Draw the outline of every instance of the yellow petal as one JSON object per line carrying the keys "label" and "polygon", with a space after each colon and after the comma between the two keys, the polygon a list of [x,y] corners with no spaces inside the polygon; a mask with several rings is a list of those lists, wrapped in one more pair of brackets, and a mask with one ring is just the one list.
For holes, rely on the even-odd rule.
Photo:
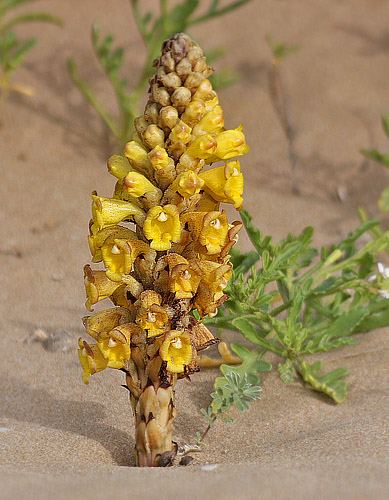
{"label": "yellow petal", "polygon": [[92,206],[92,211],[94,223],[99,230],[100,230],[108,226],[115,225],[120,222],[126,220],[134,220],[134,217],[139,216],[141,219],[146,214],[137,206],[129,202],[124,201],[111,198],[100,197],[95,194],[92,194],[93,201]]}
{"label": "yellow petal", "polygon": [[123,323],[129,322],[130,318],[130,312],[128,309],[121,307],[116,307],[110,309],[104,310],[96,313],[90,316],[84,317],[82,320],[87,333],[91,336],[96,340],[99,334],[104,331],[107,332],[113,329]]}
{"label": "yellow petal", "polygon": [[101,353],[96,344],[91,345],[79,338],[78,344],[79,346],[78,353],[80,362],[84,370],[82,377],[84,383],[89,385],[89,377],[94,374],[105,369],[107,366],[107,362]]}
{"label": "yellow petal", "polygon": [[249,147],[246,143],[244,134],[241,130],[241,126],[234,130],[227,130],[222,132],[218,134],[216,138],[217,142],[217,146],[212,156],[207,158],[207,163],[211,163],[220,160],[226,160],[238,156],[245,154],[249,151]]}
{"label": "yellow petal", "polygon": [[189,332],[182,332],[178,330],[172,330],[165,334],[164,339],[159,351],[162,359],[167,362],[167,370],[173,373],[180,373],[184,372],[185,366],[190,364],[193,355]]}
{"label": "yellow petal", "polygon": [[158,251],[167,250],[171,248],[171,241],[175,242],[179,241],[181,234],[181,227],[178,210],[175,205],[165,205],[164,207],[160,206],[153,207],[147,214],[143,227],[144,234],[150,241],[151,239],[150,247]]}

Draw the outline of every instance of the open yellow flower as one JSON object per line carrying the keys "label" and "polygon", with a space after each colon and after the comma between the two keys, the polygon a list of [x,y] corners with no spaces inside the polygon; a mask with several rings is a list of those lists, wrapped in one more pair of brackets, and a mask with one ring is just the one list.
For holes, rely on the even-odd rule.
{"label": "open yellow flower", "polygon": [[188,263],[181,263],[172,267],[169,272],[169,290],[175,294],[175,299],[192,298],[196,292],[201,279],[201,277],[196,271],[197,266],[192,266],[190,262]]}
{"label": "open yellow flower", "polygon": [[141,293],[140,300],[140,306],[136,320],[136,323],[144,330],[148,331],[148,337],[154,337],[160,335],[166,331],[166,326],[168,322],[168,315],[165,309],[161,305],[161,296],[153,290],[148,290]]}
{"label": "open yellow flower", "polygon": [[243,127],[239,126],[237,129],[224,131],[218,134],[216,138],[217,142],[217,146],[213,154],[206,159],[208,164],[220,160],[227,160],[237,156],[240,156],[249,152],[249,146],[246,144],[245,137],[242,131]]}
{"label": "open yellow flower", "polygon": [[122,274],[131,274],[133,264],[138,255],[147,253],[151,250],[148,244],[142,241],[136,239],[130,240],[113,238],[109,238],[104,243],[101,249],[102,258],[107,268],[106,274],[109,279],[113,281],[120,281],[122,278]]}
{"label": "open yellow flower", "polygon": [[175,242],[179,241],[181,234],[181,227],[178,210],[175,205],[165,205],[164,207],[160,206],[156,206],[149,210],[143,225],[143,230],[146,237],[151,240],[150,247],[158,251],[163,251],[171,248],[171,242]]}
{"label": "open yellow flower", "polygon": [[105,359],[107,360],[107,366],[111,368],[120,369],[124,367],[125,361],[129,360],[131,356],[131,335],[134,328],[139,328],[132,324],[123,324],[108,332],[101,332],[98,337],[97,345]]}
{"label": "open yellow flower", "polygon": [[203,226],[199,234],[198,239],[200,244],[206,247],[209,254],[215,254],[219,253],[225,244],[229,227],[226,213],[224,210],[221,212],[210,212],[206,214],[203,220]]}
{"label": "open yellow flower", "polygon": [[90,307],[100,301],[110,297],[121,284],[120,282],[116,282],[111,280],[106,276],[106,272],[103,270],[93,271],[88,264],[84,268],[84,282],[86,290],[87,300],[85,304],[86,308],[90,311],[94,310]]}
{"label": "open yellow flower", "polygon": [[140,207],[130,202],[111,198],[100,197],[93,193],[92,213],[94,223],[91,229],[92,233],[96,233],[96,230],[100,230],[108,226],[115,225],[124,220],[135,220],[141,223],[143,222],[145,215],[143,211]]}
{"label": "open yellow flower", "polygon": [[96,344],[91,345],[79,338],[78,344],[79,346],[78,353],[80,362],[84,370],[82,377],[84,383],[89,385],[89,377],[94,374],[105,369],[107,366],[107,360],[103,356]]}
{"label": "open yellow flower", "polygon": [[242,197],[244,184],[243,177],[240,171],[240,164],[238,160],[227,163],[226,165],[225,165],[200,173],[199,177],[205,182],[204,186],[204,190],[210,194],[214,199],[220,202],[233,203],[235,208],[239,210],[241,208],[243,201]]}
{"label": "open yellow flower", "polygon": [[167,361],[167,370],[173,373],[180,373],[184,372],[185,366],[191,363],[192,357],[192,347],[189,333],[176,330],[172,330],[166,333],[159,351],[162,360]]}
{"label": "open yellow flower", "polygon": [[[101,249],[103,245],[107,240],[122,239],[137,239],[137,236],[135,232],[129,229],[122,226],[115,225],[113,226],[109,226],[99,231],[95,232],[95,235],[91,231],[88,237],[88,241],[90,249],[92,256],[92,262],[99,262],[103,260]],[[92,222],[92,228],[93,226],[93,220]]]}

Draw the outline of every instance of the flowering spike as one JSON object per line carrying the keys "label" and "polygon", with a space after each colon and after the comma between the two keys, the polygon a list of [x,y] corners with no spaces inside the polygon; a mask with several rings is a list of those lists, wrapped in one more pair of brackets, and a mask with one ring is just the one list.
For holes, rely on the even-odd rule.
{"label": "flowering spike", "polygon": [[[133,136],[124,149],[124,156],[114,155],[108,161],[108,170],[117,180],[112,198],[102,198],[93,193],[92,220],[90,226],[89,243],[93,262],[103,262],[106,269],[94,270],[85,265],[85,282],[88,308],[108,297],[116,307],[95,313],[83,320],[87,332],[97,343],[90,345],[80,339],[79,354],[84,369],[83,380],[87,383],[90,375],[106,368],[120,369],[126,373],[126,384],[134,414],[137,464],[141,466],[159,466],[164,453],[173,451],[172,435],[173,423],[176,416],[174,389],[177,380],[197,371],[197,352],[219,341],[191,313],[196,309],[201,317],[215,315],[219,306],[227,299],[224,290],[232,274],[228,252],[237,240],[237,233],[242,226],[240,222],[229,223],[220,203],[232,203],[237,210],[242,207],[243,181],[239,161],[234,159],[249,151],[241,129],[225,130],[223,112],[217,95],[208,79],[212,70],[207,64],[200,47],[181,32],[163,43],[161,56],[155,60],[156,73],[150,80],[149,98],[143,115],[135,119]],[[225,164],[205,169],[208,165],[223,159]]]}

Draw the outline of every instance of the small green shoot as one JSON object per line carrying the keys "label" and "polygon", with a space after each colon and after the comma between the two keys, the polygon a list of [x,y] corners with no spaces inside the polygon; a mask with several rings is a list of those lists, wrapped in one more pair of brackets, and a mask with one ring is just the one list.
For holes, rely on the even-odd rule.
{"label": "small green shoot", "polygon": [[28,12],[12,16],[13,9],[18,7],[26,3],[30,3],[36,0],[0,0],[0,87],[1,91],[0,100],[0,115],[9,91],[14,91],[30,96],[34,93],[32,89],[22,84],[12,83],[11,79],[14,72],[23,62],[27,54],[37,43],[37,39],[35,38],[24,40],[19,39],[14,31],[14,27],[27,22],[47,22],[62,26],[63,24],[59,18],[50,14],[42,12]]}

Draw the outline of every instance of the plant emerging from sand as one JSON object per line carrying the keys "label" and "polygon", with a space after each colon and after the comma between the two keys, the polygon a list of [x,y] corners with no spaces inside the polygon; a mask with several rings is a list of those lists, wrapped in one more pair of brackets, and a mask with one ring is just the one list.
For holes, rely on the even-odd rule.
{"label": "plant emerging from sand", "polygon": [[[237,210],[242,206],[243,178],[237,158],[249,150],[240,126],[233,130],[225,130],[222,108],[208,78],[212,71],[198,45],[181,33],[164,42],[161,55],[153,62],[158,71],[150,81],[149,99],[143,115],[135,119],[135,130],[132,140],[125,145],[124,156],[113,155],[108,161],[108,171],[118,179],[112,198],[99,197],[94,191],[89,240],[93,263],[103,262],[105,269],[94,270],[89,265],[85,266],[86,305],[89,310],[99,301],[109,298],[116,307],[83,318],[86,331],[96,342],[92,344],[79,339],[79,358],[84,369],[83,380],[88,383],[89,376],[107,368],[122,370],[125,374],[135,421],[136,461],[139,466],[156,466],[164,464],[164,457],[173,451],[172,430],[176,412],[174,390],[177,379],[186,378],[198,370],[197,353],[218,341],[202,323],[201,318],[216,315],[218,307],[228,298],[223,292],[233,272],[228,253],[236,241],[242,222],[229,223],[225,211],[220,209],[220,202],[233,204]],[[207,169],[211,163],[224,162],[215,168]],[[193,317],[194,310],[200,319]]]}

